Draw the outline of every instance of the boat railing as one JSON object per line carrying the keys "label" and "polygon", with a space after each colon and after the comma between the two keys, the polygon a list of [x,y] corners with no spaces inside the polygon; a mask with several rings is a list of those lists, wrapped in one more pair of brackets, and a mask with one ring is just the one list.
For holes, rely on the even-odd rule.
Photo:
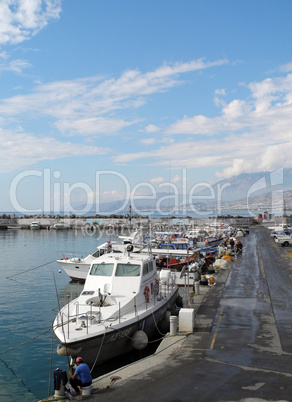
{"label": "boat railing", "polygon": [[80,260],[84,258],[84,252],[79,252],[71,251],[65,252],[67,251],[57,251],[57,253],[58,259],[69,260],[73,259],[74,258],[80,259]]}
{"label": "boat railing", "polygon": [[[118,308],[113,313],[103,317],[102,311],[101,310],[102,306],[98,306],[99,310],[95,309],[92,303],[80,303],[78,300],[73,303],[69,301],[70,296],[68,295],[67,305],[58,313],[57,325],[63,327],[63,331],[68,340],[70,337],[70,329],[73,325],[75,331],[80,323],[80,329],[86,328],[87,335],[88,333],[88,328],[92,325],[115,321],[122,322],[123,318],[124,317],[134,312],[134,315],[137,316],[151,307],[155,306],[158,301],[167,296],[168,293],[171,292],[174,283],[167,283],[160,280],[159,292],[156,294],[151,294],[151,297],[142,299],[136,296],[132,298],[117,303]],[[84,311],[85,306],[90,311]]]}
{"label": "boat railing", "polygon": [[[63,326],[63,330],[67,325],[66,332],[66,338],[70,340],[70,324],[74,324],[74,329],[76,329],[76,323],[80,323],[80,329],[86,329],[86,333],[88,334],[88,330],[90,322],[92,324],[99,322],[100,322],[99,316],[99,312],[95,312],[93,315],[91,312],[85,312],[78,314],[70,315],[69,316],[67,312],[63,311],[59,313],[57,325]],[[63,331],[63,332],[65,336],[65,331]],[[60,318],[60,323],[59,321]]]}

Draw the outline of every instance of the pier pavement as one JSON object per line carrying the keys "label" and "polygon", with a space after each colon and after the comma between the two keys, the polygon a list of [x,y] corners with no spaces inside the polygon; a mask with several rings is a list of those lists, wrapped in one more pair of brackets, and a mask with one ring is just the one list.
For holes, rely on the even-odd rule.
{"label": "pier pavement", "polygon": [[[250,234],[241,239],[244,245],[243,254],[238,258],[229,271],[221,271],[217,279],[217,285],[207,289],[195,302],[194,307],[196,311],[195,328],[193,333],[167,336],[154,356],[144,359],[94,380],[92,394],[88,396],[76,396],[75,400],[98,401],[197,401],[292,401],[292,261],[286,254],[292,251],[292,248],[283,248],[272,241],[269,230],[260,226],[250,229]],[[122,377],[109,387],[111,375]]]}

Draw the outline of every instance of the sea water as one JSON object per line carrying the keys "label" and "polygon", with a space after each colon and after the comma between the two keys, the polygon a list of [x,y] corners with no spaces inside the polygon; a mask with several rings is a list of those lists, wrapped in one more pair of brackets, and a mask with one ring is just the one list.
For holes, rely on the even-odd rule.
{"label": "sea water", "polygon": [[55,260],[63,255],[78,252],[85,256],[95,251],[97,246],[113,237],[106,233],[102,235],[98,232],[86,232],[81,229],[60,231],[50,230],[21,230],[0,230],[0,271],[1,275],[0,290],[0,402],[12,402],[19,401],[26,402],[37,401],[54,394],[53,372],[57,368],[67,370],[67,358],[57,355],[56,350],[58,343],[51,330],[52,324],[58,310],[58,299],[67,301],[67,297],[76,297],[81,291],[84,285],[72,282]]}

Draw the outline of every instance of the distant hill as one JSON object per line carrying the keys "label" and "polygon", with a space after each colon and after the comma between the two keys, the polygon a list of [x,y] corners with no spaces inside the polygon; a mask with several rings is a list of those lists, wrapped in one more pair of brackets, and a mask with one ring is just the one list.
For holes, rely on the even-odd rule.
{"label": "distant hill", "polygon": [[252,173],[244,173],[218,182],[212,186],[216,190],[217,186],[223,187],[222,196],[222,201],[227,202],[241,200],[248,196],[254,198],[262,196],[278,190],[292,190],[292,169],[283,169],[283,174],[277,172],[273,173],[266,172]]}
{"label": "distant hill", "polygon": [[[292,205],[292,169],[284,169],[282,175],[281,172],[271,173],[267,172],[251,173],[245,173],[226,179],[220,181],[212,185],[214,197],[210,199],[210,188],[199,187],[194,194],[192,205],[199,209],[213,205],[220,201],[222,206],[227,207],[237,202],[243,206],[246,205],[247,199],[251,202],[269,205],[273,197],[274,202],[278,198],[283,200],[283,190],[287,206]],[[181,207],[185,206],[188,207],[188,197],[179,194],[176,199],[172,193],[157,193],[156,199],[150,199],[145,196],[145,199],[134,200],[132,207],[134,213],[137,211],[146,212],[155,209],[158,205],[160,209],[166,211],[175,207],[175,203]],[[124,200],[110,201],[99,204],[98,213],[112,213],[127,214],[129,211],[129,203]],[[75,209],[81,209],[85,207],[80,205]],[[96,208],[92,208],[92,213],[96,212]],[[199,195],[200,199],[196,199]]]}

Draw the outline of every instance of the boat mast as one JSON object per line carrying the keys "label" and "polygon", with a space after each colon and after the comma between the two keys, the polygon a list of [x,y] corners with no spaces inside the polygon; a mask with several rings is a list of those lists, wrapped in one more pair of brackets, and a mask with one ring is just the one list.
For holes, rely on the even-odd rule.
{"label": "boat mast", "polygon": [[131,202],[129,205],[129,229],[131,232],[131,218],[132,220],[131,214],[132,210],[131,209]]}

